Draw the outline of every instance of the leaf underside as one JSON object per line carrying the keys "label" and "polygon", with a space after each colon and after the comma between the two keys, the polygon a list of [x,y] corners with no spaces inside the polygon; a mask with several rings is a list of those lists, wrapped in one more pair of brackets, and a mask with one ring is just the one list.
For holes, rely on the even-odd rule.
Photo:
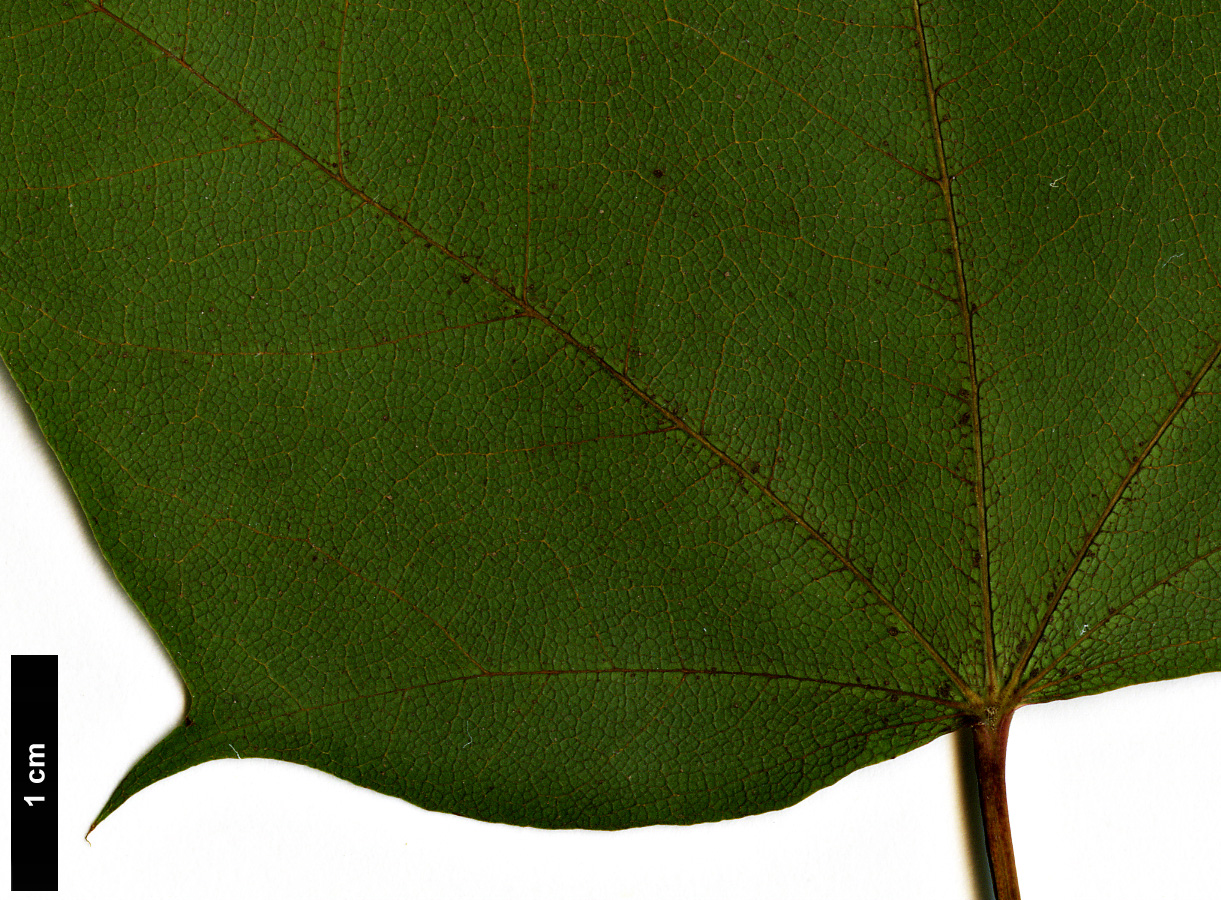
{"label": "leaf underside", "polygon": [[0,135],[0,350],[64,467],[108,561],[177,664],[191,696],[187,719],[129,773],[101,815],[160,777],[234,753],[300,762],[430,808],[530,826],[608,828],[722,819],[786,806],[856,769],[1012,707],[1221,668],[1220,282],[1218,16],[1207,3],[1019,2],[992,16],[975,3],[567,2],[11,0],[0,13],[4,119]]}

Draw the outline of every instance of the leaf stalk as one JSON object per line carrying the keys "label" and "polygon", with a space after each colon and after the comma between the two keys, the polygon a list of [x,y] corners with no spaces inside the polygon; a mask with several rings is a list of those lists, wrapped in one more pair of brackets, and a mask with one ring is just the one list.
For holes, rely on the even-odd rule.
{"label": "leaf stalk", "polygon": [[991,715],[972,726],[980,806],[982,810],[987,850],[996,900],[1020,900],[1016,866],[1009,820],[1005,776],[1005,767],[1008,733],[1013,711],[1010,709],[1000,714]]}

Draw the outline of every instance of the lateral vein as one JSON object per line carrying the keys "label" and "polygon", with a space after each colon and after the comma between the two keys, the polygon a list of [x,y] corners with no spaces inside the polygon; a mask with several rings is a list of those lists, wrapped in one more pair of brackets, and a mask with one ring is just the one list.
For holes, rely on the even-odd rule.
{"label": "lateral vein", "polygon": [[777,506],[786,517],[817,542],[879,603],[894,617],[950,680],[970,705],[978,706],[982,700],[906,615],[884,594],[864,571],[833,544],[829,538],[806,520],[765,484],[719,447],[599,355],[593,347],[584,343],[531,305],[527,298],[519,296],[356,185],[337,169],[330,168],[284,135],[233,96],[227,93],[180,57],[101,5],[97,0],[89,0],[92,6],[181,66],[185,70],[231,103],[245,115],[349,192],[402,226],[416,237],[483,281],[521,309],[523,314],[556,333],[562,340],[585,356],[629,391],[690,437]]}
{"label": "lateral vein", "polygon": [[[1158,442],[1190,400],[1197,396],[1197,388],[1221,355],[1221,340],[1219,340],[1193,375],[1155,431],[1133,458],[1129,468],[1082,544],[1050,598],[1049,604],[1017,663],[1006,687],[1007,691],[1017,691],[1024,670],[1043,635],[1068,587],[1104,526]],[[1212,265],[1184,185],[1173,163],[1173,158],[1161,137],[1159,128],[1158,139],[1173,174],[1183,196],[1184,203],[1206,266],[1215,286],[1221,292],[1221,280]]]}

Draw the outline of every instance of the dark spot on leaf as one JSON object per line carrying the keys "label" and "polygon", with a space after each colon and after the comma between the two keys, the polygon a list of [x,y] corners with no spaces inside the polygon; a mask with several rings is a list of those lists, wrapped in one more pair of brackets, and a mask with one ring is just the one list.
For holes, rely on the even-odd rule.
{"label": "dark spot on leaf", "polygon": [[462,283],[470,283],[473,277],[469,274],[465,274],[460,276]]}
{"label": "dark spot on leaf", "polygon": [[886,630],[891,637],[896,637],[899,633],[899,629],[894,626],[888,626]]}

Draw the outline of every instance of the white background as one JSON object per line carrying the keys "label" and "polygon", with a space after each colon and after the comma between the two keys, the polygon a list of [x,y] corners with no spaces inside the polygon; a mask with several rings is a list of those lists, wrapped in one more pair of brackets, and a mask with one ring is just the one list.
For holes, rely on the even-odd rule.
{"label": "white background", "polygon": [[[788,810],[710,826],[647,828],[615,833],[542,831],[493,825],[422,810],[303,767],[263,760],[213,761],[146,788],[84,840],[87,827],[125,771],[181,717],[184,691],[165,653],[113,578],[93,543],[65,480],[7,374],[0,366],[0,639],[6,653],[59,654],[61,894],[71,898],[375,898],[583,900],[587,898],[786,900],[790,898],[923,898],[981,900],[989,896],[962,774],[968,745],[956,736],[854,774]],[[1216,897],[1221,888],[1221,674],[1129,688],[1096,697],[1019,709],[1009,739],[1009,792],[1017,858],[1026,900]],[[1,684],[4,745],[8,749],[10,670],[5,660]],[[8,885],[8,853],[3,854],[3,885]]]}

